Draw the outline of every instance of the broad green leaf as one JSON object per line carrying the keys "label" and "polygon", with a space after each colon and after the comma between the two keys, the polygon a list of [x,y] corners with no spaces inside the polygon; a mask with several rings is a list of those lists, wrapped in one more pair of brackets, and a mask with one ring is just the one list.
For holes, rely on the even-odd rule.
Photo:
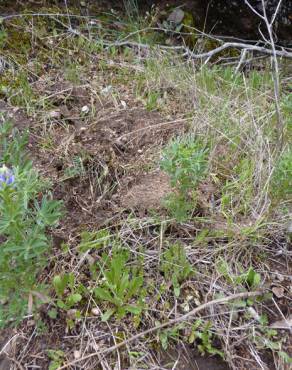
{"label": "broad green leaf", "polygon": [[56,275],[53,279],[53,285],[55,289],[56,293],[58,296],[62,296],[63,295],[68,282],[68,275],[66,274],[62,275]]}
{"label": "broad green leaf", "polygon": [[98,287],[94,289],[94,293],[96,297],[96,298],[113,303],[114,303],[114,299],[113,298],[109,292],[109,291],[104,288]]}
{"label": "broad green leaf", "polygon": [[142,310],[141,307],[139,307],[131,305],[126,305],[125,308],[125,310],[135,315],[136,315],[140,314]]}
{"label": "broad green leaf", "polygon": [[257,287],[260,283],[261,279],[260,274],[256,273],[253,269],[254,268],[250,268],[247,274],[246,281],[250,288],[251,287]]}
{"label": "broad green leaf", "polygon": [[66,301],[67,305],[71,307],[72,306],[76,304],[82,300],[82,296],[78,293],[73,293],[75,294],[72,294],[68,297]]}
{"label": "broad green leaf", "polygon": [[104,321],[108,321],[110,317],[114,314],[116,310],[114,309],[110,309],[106,311],[101,317],[101,321],[106,322]]}

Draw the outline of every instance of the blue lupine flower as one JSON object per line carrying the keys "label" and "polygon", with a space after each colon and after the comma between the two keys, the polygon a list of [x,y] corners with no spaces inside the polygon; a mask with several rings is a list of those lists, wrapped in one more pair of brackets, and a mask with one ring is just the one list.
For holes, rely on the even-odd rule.
{"label": "blue lupine flower", "polygon": [[5,183],[6,185],[10,185],[14,183],[15,179],[15,177],[13,171],[5,166],[4,164],[0,169],[0,189],[4,187]]}

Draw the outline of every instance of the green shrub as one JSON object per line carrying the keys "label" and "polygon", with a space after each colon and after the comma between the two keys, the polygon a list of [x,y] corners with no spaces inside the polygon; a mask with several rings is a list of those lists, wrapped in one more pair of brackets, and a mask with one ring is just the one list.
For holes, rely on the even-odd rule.
{"label": "green shrub", "polygon": [[24,154],[24,148],[27,142],[27,135],[20,136],[17,132],[12,130],[10,124],[4,123],[0,127],[0,233],[0,328],[6,325],[12,320],[18,320],[26,313],[28,297],[31,290],[37,290],[37,276],[42,267],[46,265],[46,254],[50,245],[50,241],[46,233],[48,227],[56,226],[61,215],[61,203],[51,199],[51,194],[43,195],[46,185],[39,177],[37,172],[33,168],[32,163]]}
{"label": "green shrub", "polygon": [[198,184],[206,174],[208,166],[207,150],[206,145],[196,138],[190,135],[184,137],[175,139],[166,147],[162,154],[162,159],[160,163],[161,169],[167,173],[170,177],[171,184],[175,192],[166,201],[166,206],[178,221],[182,221],[187,219],[189,211],[193,208],[191,203],[188,199],[191,191],[193,192],[193,202],[194,200],[194,193]]}

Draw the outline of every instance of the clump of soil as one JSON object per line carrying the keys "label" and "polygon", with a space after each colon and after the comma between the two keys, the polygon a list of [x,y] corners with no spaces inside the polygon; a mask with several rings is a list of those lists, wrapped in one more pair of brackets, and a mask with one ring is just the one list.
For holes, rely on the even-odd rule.
{"label": "clump of soil", "polygon": [[162,203],[166,196],[170,194],[172,190],[170,184],[169,177],[161,171],[155,171],[155,172],[147,174],[138,179],[137,183],[131,186],[126,193],[121,195],[121,206],[125,208],[137,209],[140,210],[159,209]]}

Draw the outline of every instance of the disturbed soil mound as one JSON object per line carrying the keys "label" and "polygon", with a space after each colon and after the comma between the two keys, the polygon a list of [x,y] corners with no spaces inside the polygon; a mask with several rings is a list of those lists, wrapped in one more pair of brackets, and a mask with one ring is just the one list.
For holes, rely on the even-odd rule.
{"label": "disturbed soil mound", "polygon": [[168,176],[160,171],[156,171],[156,172],[145,175],[140,178],[137,183],[130,187],[128,191],[121,197],[121,205],[126,208],[136,208],[141,210],[154,209],[160,208],[163,201],[167,195],[171,192],[171,188]]}

